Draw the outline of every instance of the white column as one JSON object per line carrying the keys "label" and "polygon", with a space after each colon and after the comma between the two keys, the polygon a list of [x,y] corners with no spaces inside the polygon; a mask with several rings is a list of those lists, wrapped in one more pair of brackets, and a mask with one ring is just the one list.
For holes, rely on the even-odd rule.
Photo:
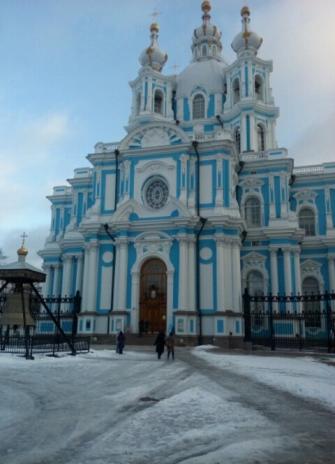
{"label": "white column", "polygon": [[[63,273],[62,280],[61,295],[62,297],[69,296],[70,296],[71,277],[72,263],[72,256],[68,255],[64,255],[63,258]],[[54,282],[55,284],[55,280],[54,278]],[[56,276],[56,271],[55,274]]]}
{"label": "white column", "polygon": [[225,287],[224,289],[225,283],[225,264],[224,241],[218,237],[216,241],[217,253],[217,273],[216,277],[217,281],[217,303],[218,311],[224,311],[225,307]]}
{"label": "white column", "polygon": [[[277,253],[278,249],[276,248],[270,248],[270,255],[271,277],[271,292],[273,296],[277,295],[279,291],[278,278],[278,260]],[[278,303],[273,303],[273,308],[276,312],[278,309]]]}
{"label": "white column", "polygon": [[196,254],[195,247],[196,241],[193,237],[188,244],[188,279],[189,277],[188,288],[189,290],[188,307],[191,311],[195,311],[196,301]]}
{"label": "white column", "polygon": [[277,249],[271,248],[270,251],[271,274],[271,289],[272,295],[277,295],[279,287],[278,286],[278,274],[277,253]]}
{"label": "white column", "polygon": [[116,270],[118,277],[118,289],[117,310],[126,310],[127,283],[128,254],[128,243],[127,239],[123,238],[118,240],[119,242],[119,246],[118,255],[119,259],[117,259],[118,270]]}
{"label": "white column", "polygon": [[255,123],[255,116],[252,112],[252,114],[250,114],[250,149],[255,151],[257,152],[258,151],[258,147],[257,145],[258,141],[257,136],[257,129]]}
{"label": "white column", "polygon": [[274,181],[274,177],[275,176],[271,175],[269,177],[269,193],[270,211],[270,219],[274,219],[276,217],[275,198]]}
{"label": "white column", "polygon": [[186,237],[180,237],[179,242],[179,301],[178,310],[187,310],[187,290],[188,284],[187,279],[188,269],[188,245]]}
{"label": "white column", "polygon": [[88,309],[88,292],[89,264],[89,248],[88,243],[85,248],[84,259],[83,283],[82,296],[82,311],[87,311]]}
{"label": "white column", "polygon": [[331,203],[330,194],[330,190],[331,189],[327,188],[325,190],[325,202],[326,218],[327,232],[331,230],[333,227],[332,214]]}
{"label": "white column", "polygon": [[[328,256],[328,261],[329,281],[329,292],[331,292],[335,291],[335,265],[334,256]],[[332,311],[335,311],[335,300],[334,302],[332,299],[331,304]]]}
{"label": "white column", "polygon": [[335,291],[335,260],[334,262],[335,257],[333,256],[329,256],[328,259],[329,278],[329,292]]}
{"label": "white column", "polygon": [[98,251],[99,245],[97,241],[92,241],[94,242],[90,242],[89,259],[88,280],[87,284],[88,286],[87,301],[88,311],[95,311],[96,309],[97,282],[98,262]]}
{"label": "white column", "polygon": [[299,250],[295,250],[294,253],[295,272],[296,282],[296,294],[302,294],[301,277],[300,258],[300,252]]}
{"label": "white column", "polygon": [[139,333],[139,314],[140,310],[139,306],[140,292],[140,273],[138,272],[133,272],[131,275],[132,280],[131,285],[132,283],[131,305],[131,315],[132,313],[131,322],[131,327],[132,333]]}
{"label": "white column", "polygon": [[78,292],[82,293],[82,289],[83,271],[83,255],[79,255],[77,258],[77,265],[76,278],[75,291],[80,291]]}
{"label": "white column", "polygon": [[232,285],[233,293],[232,299],[233,301],[233,311],[237,312],[241,312],[242,308],[241,289],[241,275],[240,252],[240,246],[238,242],[233,242],[232,247],[232,279],[233,287]]}
{"label": "white column", "polygon": [[246,151],[247,149],[247,130],[246,119],[246,115],[245,113],[241,113],[241,126],[240,130],[241,144],[241,152]]}
{"label": "white column", "polygon": [[223,246],[223,254],[224,278],[223,282],[224,290],[224,306],[225,310],[232,310],[234,305],[233,298],[233,283],[232,260],[232,243],[231,239],[225,239]]}
{"label": "white column", "polygon": [[46,280],[43,287],[43,296],[45,297],[49,296],[52,292],[52,289],[50,289],[51,279],[51,266],[44,263],[43,268],[46,273]]}
{"label": "white column", "polygon": [[54,274],[53,285],[52,294],[56,296],[56,297],[60,295],[61,294],[60,283],[60,276],[61,266],[60,264],[56,264],[55,266],[54,264]]}
{"label": "white column", "polygon": [[[292,292],[292,282],[291,261],[291,250],[288,248],[283,248],[284,262],[284,274],[285,288],[285,292],[286,296],[290,296]],[[292,305],[290,303],[286,303],[286,309],[287,311],[291,311],[291,309]]]}

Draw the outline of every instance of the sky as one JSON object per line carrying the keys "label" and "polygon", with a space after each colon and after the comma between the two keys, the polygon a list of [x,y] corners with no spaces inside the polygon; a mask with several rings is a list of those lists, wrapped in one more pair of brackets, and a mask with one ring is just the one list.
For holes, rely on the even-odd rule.
{"label": "sky", "polygon": [[[52,191],[53,185],[66,185],[66,179],[72,178],[74,168],[88,166],[87,155],[98,141],[108,142],[119,141],[124,137],[131,104],[131,94],[128,82],[136,78],[139,68],[138,57],[149,44],[149,25],[153,21],[152,12],[157,11],[161,31],[159,41],[161,48],[167,52],[169,57],[164,69],[165,74],[181,72],[191,59],[191,40],[193,29],[201,24],[200,0],[46,0],[1,0],[0,6],[0,248],[8,258],[7,262],[15,260],[22,232],[27,232],[28,261],[36,265],[42,263],[36,253],[43,246],[50,224],[50,203],[46,198]],[[273,60],[274,66],[271,83],[276,104],[280,109],[277,131],[278,146],[287,148],[296,165],[315,164],[334,160],[332,137],[335,126],[335,37],[333,26],[335,11],[335,0],[225,0],[212,0],[212,20],[221,30],[225,58],[230,64],[236,56],[229,45],[241,28],[240,7],[247,3],[251,10],[251,26],[264,40],[259,53],[260,58]]]}

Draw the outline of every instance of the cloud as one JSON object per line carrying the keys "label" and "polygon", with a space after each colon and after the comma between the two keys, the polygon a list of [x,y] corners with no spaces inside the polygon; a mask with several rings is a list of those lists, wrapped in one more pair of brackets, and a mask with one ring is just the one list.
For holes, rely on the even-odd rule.
{"label": "cloud", "polygon": [[333,136],[335,125],[335,112],[326,120],[319,121],[319,124],[313,125],[303,132],[300,138],[295,141],[290,151],[290,156],[293,156],[295,160],[295,165],[300,165],[317,164],[325,162],[333,162],[335,157],[334,154],[334,143]]}

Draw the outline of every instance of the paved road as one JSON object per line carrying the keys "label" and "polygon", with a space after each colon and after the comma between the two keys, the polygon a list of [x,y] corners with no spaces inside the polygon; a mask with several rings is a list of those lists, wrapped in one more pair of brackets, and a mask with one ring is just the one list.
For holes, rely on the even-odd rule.
{"label": "paved road", "polygon": [[94,359],[87,355],[76,361],[35,361],[30,364],[1,367],[0,374],[0,464],[224,464],[319,464],[335,464],[335,415],[318,404],[269,387],[227,369],[217,369],[191,354],[190,350],[178,350],[176,362],[157,361],[153,355],[139,352],[134,356],[113,359],[107,354]]}

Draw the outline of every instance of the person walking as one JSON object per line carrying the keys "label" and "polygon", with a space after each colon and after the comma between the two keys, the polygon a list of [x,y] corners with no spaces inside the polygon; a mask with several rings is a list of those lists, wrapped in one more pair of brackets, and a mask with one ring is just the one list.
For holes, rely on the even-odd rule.
{"label": "person walking", "polygon": [[171,354],[172,360],[174,360],[174,354],[175,340],[174,333],[175,332],[171,331],[166,339],[165,343],[167,348],[167,359],[171,358],[170,357]]}
{"label": "person walking", "polygon": [[154,343],[155,346],[156,344],[156,350],[158,358],[159,360],[164,352],[165,340],[165,334],[163,331],[159,331],[159,332]]}
{"label": "person walking", "polygon": [[125,345],[125,336],[123,332],[124,331],[120,331],[117,336],[116,352],[120,354],[123,354],[123,350]]}

